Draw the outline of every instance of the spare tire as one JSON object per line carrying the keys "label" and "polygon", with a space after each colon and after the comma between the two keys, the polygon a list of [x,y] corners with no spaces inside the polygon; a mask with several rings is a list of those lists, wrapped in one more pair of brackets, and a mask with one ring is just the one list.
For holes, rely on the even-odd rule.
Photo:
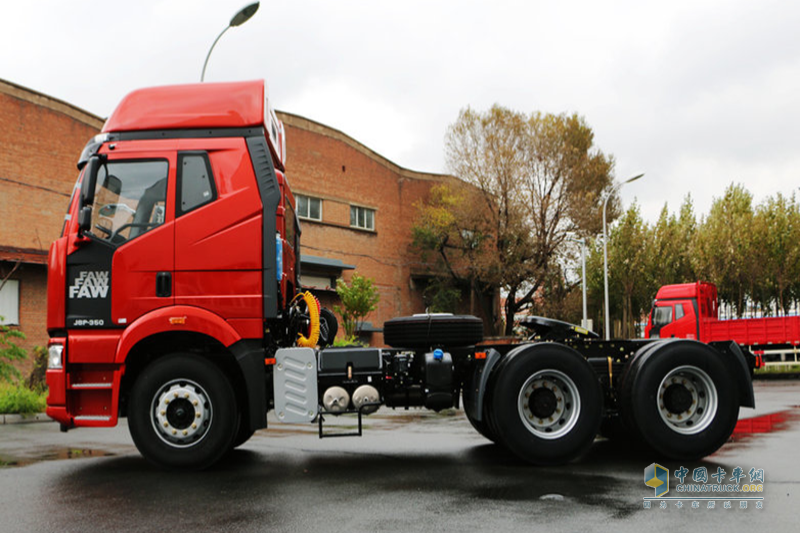
{"label": "spare tire", "polygon": [[388,346],[410,348],[428,348],[434,346],[472,346],[483,340],[483,322],[480,318],[469,315],[435,314],[421,314],[411,316],[394,318],[384,323],[384,340]]}

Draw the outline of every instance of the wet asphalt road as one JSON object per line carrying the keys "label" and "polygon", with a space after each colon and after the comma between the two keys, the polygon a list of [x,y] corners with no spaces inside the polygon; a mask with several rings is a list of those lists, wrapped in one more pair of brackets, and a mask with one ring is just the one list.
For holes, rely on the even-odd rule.
{"label": "wet asphalt road", "polygon": [[[637,532],[690,527],[692,531],[798,531],[797,496],[800,485],[800,380],[757,382],[757,410],[742,409],[740,416],[753,419],[740,425],[741,433],[714,455],[697,463],[678,464],[635,450],[620,450],[609,441],[598,439],[587,456],[569,466],[540,468],[523,465],[478,435],[460,413],[441,414],[384,410],[366,419],[364,438],[317,439],[315,426],[287,426],[273,423],[212,470],[196,473],[167,472],[156,469],[139,456],[123,423],[116,429],[78,429],[62,435],[54,423],[0,426],[0,531],[353,531],[602,531]],[[643,498],[653,494],[643,483],[643,469],[654,461],[670,468],[706,466],[710,472],[721,466],[730,473],[735,467],[765,469],[764,507],[724,508],[721,500],[716,509],[691,509],[688,498],[680,509],[671,501],[666,509],[643,509]]]}

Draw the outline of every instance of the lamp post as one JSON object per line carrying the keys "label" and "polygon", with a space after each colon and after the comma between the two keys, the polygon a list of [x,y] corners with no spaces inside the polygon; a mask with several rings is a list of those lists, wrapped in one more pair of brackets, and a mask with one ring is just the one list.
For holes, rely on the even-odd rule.
{"label": "lamp post", "polygon": [[610,340],[609,305],[608,273],[607,242],[607,222],[606,218],[607,206],[608,201],[611,196],[624,185],[639,179],[645,174],[639,174],[629,179],[614,186],[605,196],[603,203],[603,236],[604,258],[604,318],[605,340]]}
{"label": "lamp post", "polygon": [[243,8],[238,12],[234,16],[230,21],[229,24],[217,37],[210,48],[205,60],[201,76],[201,82],[203,82],[208,61],[212,51],[219,40],[222,36],[229,28],[239,26],[243,24],[253,16],[259,8],[260,2],[257,1]]}
{"label": "lamp post", "polygon": [[582,309],[583,313],[581,327],[589,329],[587,313],[587,297],[586,274],[586,242],[585,238],[578,238],[573,236],[570,240],[581,245],[582,278],[582,301],[583,307]]}

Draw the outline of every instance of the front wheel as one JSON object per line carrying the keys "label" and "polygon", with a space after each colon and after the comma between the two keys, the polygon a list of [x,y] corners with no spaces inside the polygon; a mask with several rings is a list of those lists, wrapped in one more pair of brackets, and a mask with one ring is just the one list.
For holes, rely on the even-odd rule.
{"label": "front wheel", "polygon": [[142,371],[133,386],[128,413],[130,432],[136,446],[145,458],[160,466],[170,468],[198,469],[207,468],[220,459],[231,446],[236,435],[237,425],[237,412],[235,396],[230,384],[223,372],[211,362],[196,355],[184,354],[173,354],[157,360]]}
{"label": "front wheel", "polygon": [[602,393],[593,369],[581,355],[566,346],[547,343],[516,349],[508,355],[508,360],[497,369],[499,374],[492,388],[490,405],[495,433],[505,446],[521,458],[533,464],[546,465],[566,463],[580,456],[589,448],[598,432],[602,414]]}

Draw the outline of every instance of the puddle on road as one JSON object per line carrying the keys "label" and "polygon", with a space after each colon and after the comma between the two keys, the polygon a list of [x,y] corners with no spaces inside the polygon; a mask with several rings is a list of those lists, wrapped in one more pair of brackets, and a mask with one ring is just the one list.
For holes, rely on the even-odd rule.
{"label": "puddle on road", "polygon": [[15,467],[21,467],[45,461],[91,458],[96,457],[107,457],[117,455],[103,450],[72,448],[53,448],[36,452],[35,456],[26,455],[24,456],[0,455],[0,468]]}
{"label": "puddle on road", "polygon": [[729,441],[730,442],[739,442],[750,438],[756,435],[782,431],[787,429],[800,419],[800,406],[795,406],[794,408],[756,417],[739,420],[736,425]]}
{"label": "puddle on road", "polygon": [[[789,409],[756,417],[739,420],[728,443],[741,443],[760,435],[788,430],[800,420],[800,406],[794,406]],[[26,453],[20,455],[10,454],[0,454],[0,468],[21,467],[45,461],[106,457],[114,456],[118,453],[97,449],[75,448],[47,448],[36,450],[26,450]],[[427,418],[416,412],[382,415],[373,415],[372,419],[375,423],[372,429],[384,429],[393,425],[418,422]],[[273,424],[269,430],[265,430],[262,435],[272,437],[285,437],[303,434],[314,435],[318,432],[317,424],[300,426]],[[357,425],[345,425],[337,427],[331,425],[329,429],[344,430],[357,430]],[[431,416],[434,417],[453,418],[453,413],[448,412]],[[365,423],[364,431],[368,429]]]}

